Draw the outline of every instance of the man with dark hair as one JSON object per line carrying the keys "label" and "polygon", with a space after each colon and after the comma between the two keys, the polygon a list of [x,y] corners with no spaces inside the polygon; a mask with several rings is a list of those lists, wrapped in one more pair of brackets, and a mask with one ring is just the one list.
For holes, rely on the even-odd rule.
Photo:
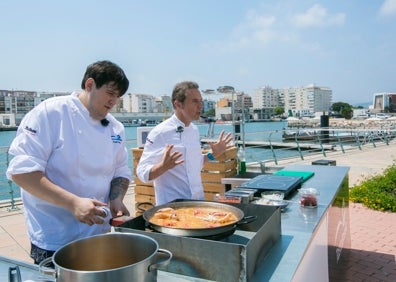
{"label": "man with dark hair", "polygon": [[109,112],[129,87],[129,81],[121,68],[110,61],[98,61],[88,66],[82,81],[82,91],[74,92],[70,95],[50,98],[40,103],[23,118],[9,151],[14,156],[7,169],[7,177],[21,187],[21,194],[25,210],[26,222],[31,244],[31,256],[36,264],[50,256],[58,249],[71,241],[107,232],[110,228],[108,220],[104,220],[106,213],[104,209],[108,208],[113,216],[130,215],[123,202],[131,177],[131,173],[128,167],[128,156],[125,144],[125,128]]}
{"label": "man with dark hair", "polygon": [[141,181],[146,182],[154,181],[156,204],[158,205],[166,203],[176,199],[191,199],[204,200],[204,193],[201,178],[201,171],[204,161],[213,160],[225,151],[228,143],[233,139],[230,133],[225,136],[223,130],[221,133],[217,142],[210,144],[212,152],[205,155],[202,154],[200,142],[200,137],[198,127],[191,122],[198,119],[202,113],[203,103],[201,94],[197,83],[188,81],[176,84],[172,94],[172,100],[174,111],[174,115],[154,128],[149,134],[146,141],[143,153],[137,167],[137,175]]}

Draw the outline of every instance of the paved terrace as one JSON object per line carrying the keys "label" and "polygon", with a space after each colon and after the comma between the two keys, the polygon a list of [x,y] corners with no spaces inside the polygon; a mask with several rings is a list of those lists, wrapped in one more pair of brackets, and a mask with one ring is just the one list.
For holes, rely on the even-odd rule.
{"label": "paved terrace", "polygon": [[[396,281],[396,266],[395,262],[396,250],[396,213],[381,212],[368,209],[359,204],[350,203],[351,254],[347,265],[345,265],[345,270],[348,274],[348,281]],[[290,164],[309,164],[313,161],[320,159],[336,160],[337,165],[350,167],[349,176],[349,186],[351,187],[368,177],[380,173],[386,168],[393,164],[396,158],[396,142],[375,147],[366,146],[362,150],[348,151],[345,155],[340,152],[328,153],[326,159],[322,155],[314,157],[307,157],[303,160],[297,159],[279,162],[280,167]],[[32,262],[29,256],[30,243],[26,231],[23,215],[23,206],[18,205],[19,210],[9,212],[7,207],[0,207],[0,255],[27,262]],[[126,203],[130,209],[131,213],[134,213],[134,192],[132,186],[126,197]]]}

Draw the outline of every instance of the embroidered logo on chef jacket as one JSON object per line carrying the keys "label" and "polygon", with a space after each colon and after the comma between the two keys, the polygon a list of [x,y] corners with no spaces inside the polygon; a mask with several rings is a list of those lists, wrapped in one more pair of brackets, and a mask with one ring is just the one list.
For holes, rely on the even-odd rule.
{"label": "embroidered logo on chef jacket", "polygon": [[25,126],[24,130],[29,132],[29,133],[34,135],[38,132],[36,130],[31,128],[27,126]]}
{"label": "embroidered logo on chef jacket", "polygon": [[122,139],[120,135],[112,135],[111,138],[114,144],[115,143],[121,143],[122,141]]}

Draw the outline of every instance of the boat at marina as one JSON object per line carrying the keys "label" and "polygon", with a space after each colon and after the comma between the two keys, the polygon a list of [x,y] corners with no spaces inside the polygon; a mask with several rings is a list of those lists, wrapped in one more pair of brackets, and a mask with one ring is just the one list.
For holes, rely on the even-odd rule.
{"label": "boat at marina", "polygon": [[322,130],[305,130],[289,131],[285,130],[282,135],[283,141],[313,141],[318,140],[324,142],[335,142],[339,141],[348,142],[354,142],[358,136],[353,132],[343,132],[341,133],[337,132],[325,130],[321,129]]}
{"label": "boat at marina", "polygon": [[137,123],[126,121],[121,121],[121,122],[124,126],[125,127],[135,127],[144,126],[140,123]]}
{"label": "boat at marina", "polygon": [[389,130],[378,129],[372,130],[363,130],[355,129],[357,130],[345,129],[325,129],[318,129],[314,130],[310,129],[298,130],[284,130],[282,136],[283,142],[295,142],[299,141],[306,142],[331,143],[358,143],[362,142],[364,143],[368,141],[371,142],[375,140],[389,140],[395,138],[394,134]]}
{"label": "boat at marina", "polygon": [[282,139],[285,141],[292,140],[296,140],[296,139],[300,141],[307,140],[311,141],[317,139],[317,132],[314,130],[295,130],[297,131],[289,130],[284,130],[282,135]]}

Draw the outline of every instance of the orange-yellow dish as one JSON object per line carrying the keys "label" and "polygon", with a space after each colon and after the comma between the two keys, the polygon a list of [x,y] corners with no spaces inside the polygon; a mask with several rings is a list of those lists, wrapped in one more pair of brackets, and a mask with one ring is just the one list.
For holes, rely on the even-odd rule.
{"label": "orange-yellow dish", "polygon": [[160,226],[176,228],[190,229],[209,228],[219,227],[238,222],[237,216],[231,212],[227,211],[222,211],[218,209],[213,208],[199,207],[201,208],[193,207],[184,207],[175,209],[171,208],[166,208],[158,210],[152,217],[149,221],[151,223]]}

